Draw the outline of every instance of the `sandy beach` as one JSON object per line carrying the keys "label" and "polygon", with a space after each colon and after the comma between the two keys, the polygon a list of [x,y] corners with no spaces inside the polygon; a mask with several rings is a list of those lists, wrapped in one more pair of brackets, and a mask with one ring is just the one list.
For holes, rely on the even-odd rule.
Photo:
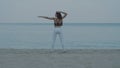
{"label": "sandy beach", "polygon": [[120,50],[118,49],[71,49],[65,51],[67,52],[63,52],[62,50],[56,50],[51,52],[50,50],[46,49],[0,49],[0,68],[120,68]]}

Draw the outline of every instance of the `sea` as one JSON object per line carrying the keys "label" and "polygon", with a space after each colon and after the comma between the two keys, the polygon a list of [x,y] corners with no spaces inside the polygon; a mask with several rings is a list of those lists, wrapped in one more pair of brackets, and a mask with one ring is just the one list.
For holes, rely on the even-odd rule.
{"label": "sea", "polygon": [[[62,26],[62,30],[64,41],[64,45],[65,49],[120,49],[120,23],[76,23],[72,22],[74,23],[64,23],[63,28]],[[18,49],[51,49],[52,43],[54,27],[53,23],[0,23],[0,48],[7,49],[5,48]],[[62,48],[61,45],[59,37],[59,35],[56,40],[55,47],[55,49],[60,49]]]}

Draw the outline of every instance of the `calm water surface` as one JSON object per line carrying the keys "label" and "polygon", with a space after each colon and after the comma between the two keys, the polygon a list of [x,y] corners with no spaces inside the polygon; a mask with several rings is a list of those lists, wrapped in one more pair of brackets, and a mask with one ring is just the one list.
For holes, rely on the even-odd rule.
{"label": "calm water surface", "polygon": [[[88,24],[80,23],[67,23],[69,24],[64,24],[63,28],[62,26],[62,31],[64,36],[64,40],[65,48],[68,49],[91,49],[96,48],[94,49],[112,48],[112,49],[115,48],[120,49],[120,25],[119,23],[103,24],[97,23],[99,24],[91,23],[86,23]],[[31,23],[17,23],[19,24],[11,23],[7,23],[5,24],[1,23],[0,26],[0,48],[15,48],[20,49],[24,48],[31,49],[37,48],[35,49],[47,49],[51,48],[52,39],[54,27],[53,28],[53,24],[49,24]],[[58,49],[62,48],[61,47],[60,41],[58,36],[57,38],[55,48]]]}

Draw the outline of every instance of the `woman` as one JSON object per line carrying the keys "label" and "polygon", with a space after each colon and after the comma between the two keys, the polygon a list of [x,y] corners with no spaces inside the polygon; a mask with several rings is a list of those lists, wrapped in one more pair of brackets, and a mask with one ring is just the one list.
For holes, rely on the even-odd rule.
{"label": "woman", "polygon": [[[52,20],[54,21],[54,25],[55,29],[54,30],[53,39],[52,50],[54,49],[55,41],[58,34],[62,45],[62,49],[64,50],[63,38],[63,34],[62,33],[61,28],[63,24],[63,20],[67,15],[67,13],[65,12],[60,11],[56,11],[55,17],[50,17],[42,16],[38,16],[39,18],[43,18],[47,19]],[[62,15],[63,13],[63,17]]]}

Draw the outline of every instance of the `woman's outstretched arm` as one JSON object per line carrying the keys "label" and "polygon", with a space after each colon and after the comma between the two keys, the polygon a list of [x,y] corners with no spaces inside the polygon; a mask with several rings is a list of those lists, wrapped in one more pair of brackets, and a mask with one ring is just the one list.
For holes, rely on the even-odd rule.
{"label": "woman's outstretched arm", "polygon": [[37,16],[40,18],[49,19],[50,20],[54,20],[54,18],[52,17],[41,16]]}

